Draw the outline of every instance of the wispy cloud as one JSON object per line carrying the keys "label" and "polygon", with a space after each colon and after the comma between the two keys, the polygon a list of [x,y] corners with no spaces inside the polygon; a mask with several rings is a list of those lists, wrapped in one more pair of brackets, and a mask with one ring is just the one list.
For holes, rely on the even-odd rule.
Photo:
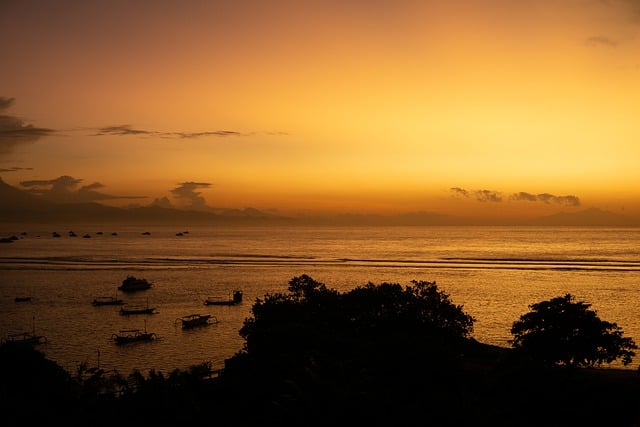
{"label": "wispy cloud", "polygon": [[[542,193],[536,194],[525,192],[512,193],[508,198],[511,201],[517,201],[540,202],[547,204],[556,204],[568,206],[580,206],[581,202],[577,196],[573,195],[558,196],[548,193]],[[454,197],[468,198],[473,197],[480,202],[503,202],[502,192],[490,190],[468,190],[458,187],[452,187],[450,190]]]}
{"label": "wispy cloud", "polygon": [[557,204],[569,206],[580,206],[581,203],[579,198],[573,195],[559,196],[547,193],[535,194],[525,192],[513,193],[509,198],[511,200],[518,201],[541,202],[548,204]]}
{"label": "wispy cloud", "polygon": [[[23,144],[31,143],[42,137],[53,134],[55,130],[34,126],[26,123],[21,119],[15,116],[0,114],[0,156],[8,154],[12,152],[16,146]],[[0,111],[6,110],[13,106],[15,102],[15,98],[0,97]]]}
{"label": "wispy cloud", "polygon": [[47,180],[33,180],[20,182],[20,185],[28,189],[30,193],[37,195],[52,201],[63,203],[79,203],[100,201],[118,199],[136,199],[147,198],[144,196],[115,196],[96,191],[105,187],[102,183],[95,182],[88,185],[80,186],[83,180],[64,175],[55,179]]}
{"label": "wispy cloud", "polygon": [[249,134],[236,131],[228,130],[201,131],[197,132],[182,132],[176,131],[166,132],[151,130],[135,128],[128,124],[123,124],[98,128],[94,136],[150,136],[164,138],[171,138],[186,139],[206,137],[226,137],[245,136]]}
{"label": "wispy cloud", "polygon": [[502,202],[502,197],[500,192],[489,190],[478,190],[474,192],[476,199],[481,202]]}
{"label": "wispy cloud", "polygon": [[491,190],[471,190],[471,191],[458,187],[451,187],[450,192],[456,197],[460,197],[465,198],[474,197],[477,201],[484,202],[502,202],[502,196],[500,192]]}
{"label": "wispy cloud", "polygon": [[201,196],[201,192],[196,190],[209,188],[211,187],[211,183],[195,182],[184,182],[179,184],[176,188],[172,189],[171,192],[176,198],[184,202],[187,208],[198,210],[199,209],[207,209],[206,200]]}
{"label": "wispy cloud", "polygon": [[607,47],[616,47],[619,43],[618,41],[609,37],[603,36],[594,36],[586,39],[585,42],[586,45],[596,47],[600,46]]}
{"label": "wispy cloud", "polygon": [[458,187],[453,187],[449,189],[453,194],[454,196],[461,197],[468,197],[469,195],[468,191],[462,188]]}
{"label": "wispy cloud", "polygon": [[10,167],[8,168],[0,168],[0,173],[11,172],[15,172],[25,170],[33,170],[33,168],[29,167]]}

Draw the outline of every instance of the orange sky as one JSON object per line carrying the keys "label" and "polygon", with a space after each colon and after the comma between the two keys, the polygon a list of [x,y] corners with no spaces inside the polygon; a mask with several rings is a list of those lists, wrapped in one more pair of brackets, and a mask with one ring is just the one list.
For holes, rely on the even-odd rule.
{"label": "orange sky", "polygon": [[242,208],[247,206],[289,214],[320,212],[393,213],[424,211],[456,215],[535,216],[594,207],[640,217],[640,3],[629,0],[582,0],[521,2],[516,0],[448,1],[109,1],[103,2],[10,0],[0,4],[0,177],[12,185],[117,205],[146,204],[165,197],[175,206]]}

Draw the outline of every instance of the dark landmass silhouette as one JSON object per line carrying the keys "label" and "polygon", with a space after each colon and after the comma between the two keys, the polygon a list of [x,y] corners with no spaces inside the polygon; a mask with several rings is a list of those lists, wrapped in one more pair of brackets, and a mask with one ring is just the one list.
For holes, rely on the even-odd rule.
{"label": "dark landmass silhouette", "polygon": [[528,219],[481,218],[471,216],[463,217],[423,211],[394,215],[347,213],[336,215],[316,216],[312,215],[291,217],[272,214],[250,207],[242,209],[218,208],[208,208],[208,210],[189,210],[153,205],[125,208],[113,207],[98,203],[57,203],[12,186],[8,184],[0,178],[0,221],[16,223],[51,223],[88,222],[168,225],[183,224],[206,225],[210,224],[245,225],[277,225],[378,226],[475,226],[483,225],[496,226],[640,226],[640,219],[594,208],[569,213],[561,212],[550,216]]}

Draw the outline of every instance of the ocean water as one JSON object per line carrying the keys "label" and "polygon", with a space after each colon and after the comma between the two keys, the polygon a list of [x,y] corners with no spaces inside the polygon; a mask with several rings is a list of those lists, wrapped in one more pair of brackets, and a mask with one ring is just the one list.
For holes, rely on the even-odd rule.
{"label": "ocean water", "polygon": [[[244,340],[237,334],[254,301],[268,293],[286,292],[289,280],[304,273],[342,293],[363,284],[389,282],[409,285],[412,280],[434,281],[453,301],[476,319],[473,336],[480,341],[509,348],[510,326],[536,302],[569,293],[592,306],[603,320],[616,323],[640,345],[640,228],[514,227],[150,227],[79,225],[66,228],[56,225],[0,226],[0,237],[19,236],[18,240],[0,245],[0,336],[34,329],[48,340],[38,349],[73,374],[81,362],[126,374],[135,369],[145,373],[151,368],[165,373],[209,361],[215,370],[224,367],[224,360],[241,350]],[[95,307],[90,303],[96,296],[117,296],[129,304],[156,306],[157,314],[121,316],[118,306]],[[118,346],[111,341],[112,334],[131,327],[157,333],[157,341]],[[143,277],[155,283],[152,289],[132,294],[118,293],[117,287],[128,274]],[[219,323],[184,331],[176,319],[194,313],[215,315]],[[208,296],[228,297],[235,288],[244,291],[243,303],[236,306],[205,306],[204,301]],[[15,302],[16,296],[31,296],[31,302]],[[637,370],[640,354],[628,368]],[[72,229],[77,237],[68,236]]]}

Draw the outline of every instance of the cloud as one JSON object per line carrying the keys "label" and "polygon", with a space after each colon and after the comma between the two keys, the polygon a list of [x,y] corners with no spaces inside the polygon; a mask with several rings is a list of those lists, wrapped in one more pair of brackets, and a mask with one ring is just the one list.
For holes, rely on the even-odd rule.
{"label": "cloud", "polygon": [[468,191],[459,187],[453,187],[449,189],[455,195],[453,196],[462,197],[468,197],[469,195]]}
{"label": "cloud", "polygon": [[[40,138],[46,136],[53,134],[54,130],[46,128],[37,127],[25,123],[22,119],[8,115],[0,115],[0,156],[8,154],[12,152],[16,146],[34,142]],[[8,110],[15,102],[15,98],[0,97],[0,111]]]}
{"label": "cloud", "polygon": [[502,198],[501,193],[495,191],[487,190],[478,190],[474,192],[476,199],[477,200],[481,202],[501,202]]}
{"label": "cloud", "polygon": [[619,42],[611,38],[604,36],[594,36],[586,39],[585,44],[588,46],[599,47],[597,46],[612,47],[616,47]]}
{"label": "cloud", "polygon": [[170,200],[166,197],[161,197],[163,198],[157,198],[149,205],[153,207],[168,208],[173,208],[173,205]]}
{"label": "cloud", "polygon": [[[510,195],[508,199],[512,201],[517,201],[540,202],[547,204],[556,204],[568,206],[580,206],[581,203],[579,197],[572,195],[558,196],[548,193],[533,194],[526,192],[518,192]],[[453,187],[449,189],[455,197],[462,197],[466,198],[474,196],[477,201],[482,202],[503,202],[502,192],[490,190],[475,190],[469,191],[459,187]]]}
{"label": "cloud", "polygon": [[184,182],[177,185],[179,186],[170,191],[176,198],[184,202],[187,208],[197,210],[208,209],[205,199],[201,196],[201,192],[195,191],[199,189],[212,187],[210,183]]}
{"label": "cloud", "polygon": [[163,138],[170,138],[187,139],[205,137],[211,136],[216,137],[224,137],[245,136],[246,134],[237,131],[225,130],[206,131],[194,132],[179,132],[175,131],[169,132],[163,132],[151,130],[133,128],[130,124],[124,124],[122,125],[109,126],[98,128],[94,136],[153,136]]}
{"label": "cloud", "polygon": [[83,179],[78,179],[65,175],[51,180],[33,180],[20,182],[21,186],[28,188],[30,193],[34,194],[55,202],[64,203],[85,203],[103,200],[124,199],[137,199],[144,198],[147,196],[115,196],[99,192],[94,190],[104,188],[103,184],[96,182],[77,188]]}
{"label": "cloud", "polygon": [[15,172],[25,170],[33,170],[33,168],[29,167],[11,167],[9,168],[0,168],[0,173],[9,172]]}
{"label": "cloud", "polygon": [[135,129],[130,126],[131,125],[124,125],[108,126],[97,129],[95,136],[114,135],[118,136],[137,135],[152,135],[155,133],[150,131],[145,130]]}
{"label": "cloud", "polygon": [[477,201],[484,202],[502,202],[502,196],[500,192],[489,190],[477,190],[469,191],[465,189],[458,187],[453,187],[449,189],[453,193],[454,197],[462,197],[467,198],[473,195]]}
{"label": "cloud", "polygon": [[537,194],[533,194],[525,192],[513,193],[509,198],[510,200],[519,201],[542,202],[548,204],[558,204],[568,206],[580,206],[581,203],[579,198],[573,195],[560,196],[556,196],[552,194],[546,193]]}

